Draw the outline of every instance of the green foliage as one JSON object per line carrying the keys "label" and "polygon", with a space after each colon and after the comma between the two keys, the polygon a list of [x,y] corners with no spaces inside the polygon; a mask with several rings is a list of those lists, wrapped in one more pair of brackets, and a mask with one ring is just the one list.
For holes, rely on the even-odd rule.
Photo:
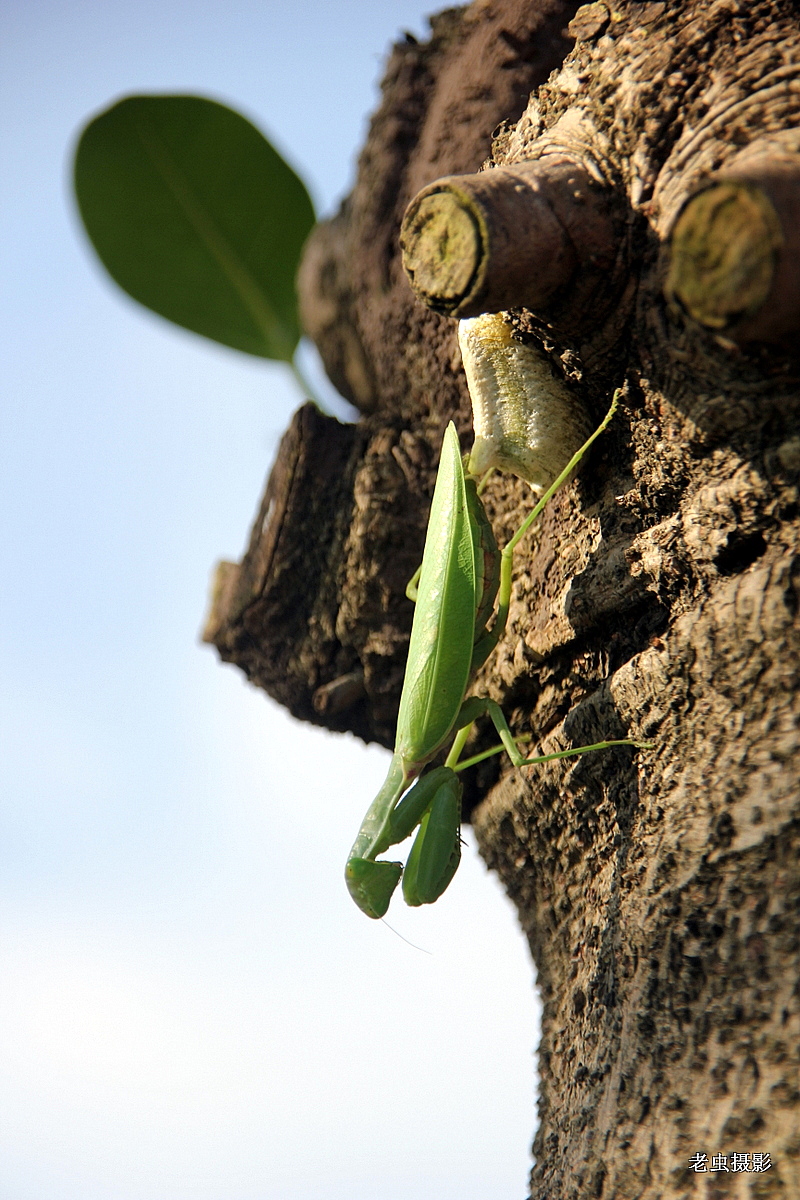
{"label": "green foliage", "polygon": [[301,249],[316,219],[307,188],[261,133],[245,118],[217,102],[189,95],[126,97],[93,119],[82,132],[75,156],[75,191],[83,223],[101,260],[115,281],[136,300],[177,324],[219,342],[254,355],[291,363],[300,335],[295,284]]}

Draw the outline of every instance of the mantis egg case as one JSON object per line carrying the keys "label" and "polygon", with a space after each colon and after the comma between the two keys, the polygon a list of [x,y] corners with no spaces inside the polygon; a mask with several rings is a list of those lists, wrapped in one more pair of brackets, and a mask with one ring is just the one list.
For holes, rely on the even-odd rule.
{"label": "mantis egg case", "polygon": [[553,372],[546,356],[532,345],[514,340],[511,326],[499,312],[461,320],[458,329],[459,343],[472,404],[475,439],[468,466],[471,475],[480,475],[492,467],[510,472],[525,479],[537,493],[546,490],[585,440],[591,428],[588,416],[581,402]]}

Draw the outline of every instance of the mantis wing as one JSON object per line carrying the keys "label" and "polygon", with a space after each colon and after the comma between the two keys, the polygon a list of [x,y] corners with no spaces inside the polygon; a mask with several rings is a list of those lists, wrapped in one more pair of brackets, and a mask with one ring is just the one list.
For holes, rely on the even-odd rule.
{"label": "mantis wing", "polygon": [[395,752],[400,758],[408,777],[412,777],[446,739],[457,717],[470,679],[476,610],[481,597],[476,597],[475,541],[458,438],[452,421],[445,432],[428,527],[399,714]]}

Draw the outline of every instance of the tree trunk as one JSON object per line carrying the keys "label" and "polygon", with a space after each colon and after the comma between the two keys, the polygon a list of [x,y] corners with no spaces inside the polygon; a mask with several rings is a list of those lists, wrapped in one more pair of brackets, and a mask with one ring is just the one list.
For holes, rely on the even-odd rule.
{"label": "tree trunk", "polygon": [[[516,734],[529,733],[546,750],[628,735],[653,739],[653,752],[619,750],[520,771],[494,759],[473,771],[466,797],[483,856],[502,878],[530,941],[544,1000],[540,1114],[530,1195],[538,1199],[800,1196],[800,807],[798,803],[800,458],[794,196],[800,194],[800,37],[796,6],[785,0],[573,5],[553,0],[480,0],[433,19],[430,43],[395,46],[352,194],[338,215],[313,233],[301,273],[301,308],[333,379],[365,415],[347,429],[305,408],[287,434],[244,562],[223,571],[206,637],[298,716],[392,745],[411,614],[402,592],[419,558],[441,434],[451,416],[469,445],[470,409],[453,320],[416,300],[402,269],[398,240],[404,209],[419,190],[438,178],[528,162],[547,165],[564,156],[590,176],[588,211],[601,200],[609,214],[605,257],[582,256],[575,226],[576,266],[539,310],[507,301],[518,339],[537,347],[596,424],[615,385],[624,385],[623,407],[582,473],[556,496],[536,533],[519,550],[508,631],[473,688],[500,701]],[[531,504],[529,487],[501,474],[486,489],[498,541],[512,533]],[[293,556],[299,530],[305,530],[302,572]]]}

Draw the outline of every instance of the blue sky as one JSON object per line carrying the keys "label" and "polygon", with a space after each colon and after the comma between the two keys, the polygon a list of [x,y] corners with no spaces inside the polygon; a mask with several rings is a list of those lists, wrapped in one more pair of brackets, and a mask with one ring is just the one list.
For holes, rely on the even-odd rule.
{"label": "blue sky", "polygon": [[414,1194],[481,1200],[524,1194],[534,1114],[535,1001],[527,949],[498,885],[470,851],[446,897],[427,910],[392,909],[391,922],[425,954],[356,911],[342,884],[343,863],[359,822],[386,769],[386,752],[298,725],[198,642],[213,563],[240,556],[278,440],[300,398],[284,369],[204,342],[147,313],[114,289],[87,248],[69,193],[69,162],[76,134],[86,119],[127,91],[192,91],[230,102],[264,129],[307,181],[321,215],[347,192],[390,41],[407,28],[423,37],[427,8],[413,3],[186,3],[7,0],[0,16],[3,395],[0,440],[3,515],[1,791],[0,1200],[400,1200]]}

